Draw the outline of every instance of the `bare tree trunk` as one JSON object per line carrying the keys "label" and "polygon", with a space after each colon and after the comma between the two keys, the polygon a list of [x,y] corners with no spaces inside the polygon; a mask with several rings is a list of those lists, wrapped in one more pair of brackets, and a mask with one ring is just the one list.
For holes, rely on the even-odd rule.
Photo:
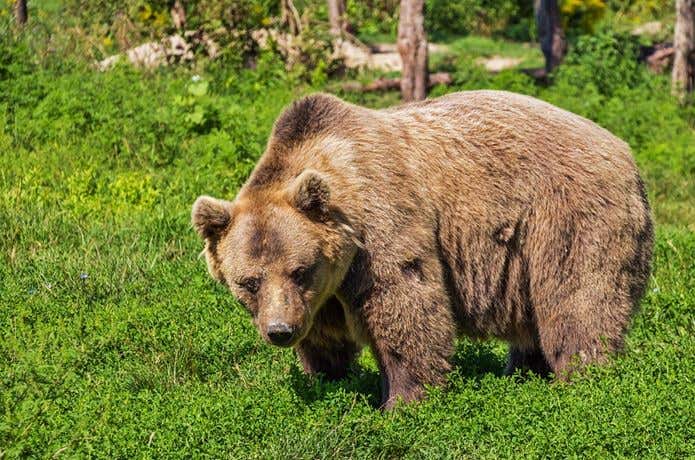
{"label": "bare tree trunk", "polygon": [[186,26],[186,16],[185,9],[180,1],[176,0],[171,7],[170,12],[172,19],[172,21],[177,30],[182,31]]}
{"label": "bare tree trunk", "polygon": [[541,49],[545,57],[545,66],[546,74],[551,72],[556,66],[560,64],[566,53],[567,45],[561,23],[560,14],[557,0],[534,0],[534,7],[537,27]]}
{"label": "bare tree trunk", "polygon": [[428,85],[428,58],[427,39],[424,27],[424,18],[423,14],[424,0],[401,0],[398,33],[398,50],[403,62],[401,84],[402,98],[405,102],[425,99]]}
{"label": "bare tree trunk", "polygon": [[343,36],[347,29],[347,24],[345,14],[346,11],[345,0],[328,0],[328,9],[330,25],[330,32],[334,37],[339,38]]}
{"label": "bare tree trunk", "polygon": [[675,53],[672,74],[672,92],[682,101],[687,93],[694,90],[695,82],[695,0],[676,0],[676,20],[674,38],[674,43]]}
{"label": "bare tree trunk", "polygon": [[26,23],[28,18],[27,5],[26,0],[16,0],[14,8],[15,12],[16,20],[19,25],[22,25]]}
{"label": "bare tree trunk", "polygon": [[288,26],[290,34],[295,36],[301,34],[301,22],[298,11],[294,5],[292,0],[280,0],[281,14],[281,18],[282,22]]}

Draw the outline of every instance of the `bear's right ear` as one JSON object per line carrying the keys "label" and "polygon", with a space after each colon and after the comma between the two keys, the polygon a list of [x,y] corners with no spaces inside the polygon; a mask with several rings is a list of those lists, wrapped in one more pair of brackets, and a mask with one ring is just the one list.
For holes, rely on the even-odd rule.
{"label": "bear's right ear", "polygon": [[228,226],[231,221],[231,203],[227,201],[217,199],[207,196],[200,196],[195,202],[192,209],[192,221],[193,225],[200,236],[206,239],[215,239]]}
{"label": "bear's right ear", "polygon": [[328,213],[330,200],[330,188],[324,175],[314,170],[309,169],[302,172],[293,182],[289,187],[287,191],[288,201],[300,211],[312,217],[318,218],[322,218]]}

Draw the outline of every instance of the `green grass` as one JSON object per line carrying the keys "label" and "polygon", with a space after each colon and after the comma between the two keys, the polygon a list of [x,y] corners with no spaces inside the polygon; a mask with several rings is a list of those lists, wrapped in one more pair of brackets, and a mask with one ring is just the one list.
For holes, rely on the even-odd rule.
{"label": "green grass", "polygon": [[[522,43],[500,40],[495,40],[489,37],[473,36],[467,36],[450,40],[447,45],[450,49],[450,54],[455,55],[461,58],[474,59],[480,57],[488,57],[497,56],[521,59],[517,67],[526,68],[540,68],[544,66],[544,58],[538,46],[531,43]],[[434,58],[436,62],[436,54]]]}
{"label": "green grass", "polygon": [[[384,414],[376,409],[380,381],[373,358],[366,352],[347,380],[331,383],[303,375],[292,351],[264,345],[243,309],[209,277],[199,254],[202,245],[189,225],[190,205],[200,193],[231,198],[262,151],[273,121],[284,105],[309,89],[287,78],[280,65],[264,59],[255,72],[234,73],[222,65],[209,67],[198,83],[184,70],[145,74],[123,68],[104,75],[79,66],[43,69],[19,58],[5,76],[0,58],[0,457],[40,457],[385,458],[616,457],[685,458],[694,456],[695,351],[695,155],[691,111],[678,108],[668,95],[666,80],[638,72],[637,80],[604,87],[589,62],[568,63],[549,88],[537,88],[524,76],[508,72],[492,77],[462,62],[455,62],[456,84],[447,90],[484,87],[506,88],[536,95],[596,120],[630,142],[647,183],[658,227],[653,277],[628,338],[626,350],[605,367],[588,369],[572,385],[553,384],[532,376],[502,377],[506,349],[502,343],[458,341],[454,370],[445,389],[431,389],[428,400]],[[343,94],[354,101],[377,107],[393,103],[395,96]],[[505,49],[507,45],[484,44],[487,50]]]}

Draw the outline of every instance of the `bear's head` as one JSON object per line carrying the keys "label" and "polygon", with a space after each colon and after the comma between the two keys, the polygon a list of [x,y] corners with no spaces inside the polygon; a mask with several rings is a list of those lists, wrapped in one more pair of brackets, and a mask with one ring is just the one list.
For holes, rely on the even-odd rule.
{"label": "bear's head", "polygon": [[341,283],[357,250],[358,241],[332,202],[328,177],[314,170],[305,170],[279,189],[250,191],[243,189],[233,202],[202,196],[197,199],[192,210],[193,225],[206,243],[205,254],[210,274],[229,288],[235,296],[249,311],[262,337],[270,343],[281,346],[291,346],[302,340],[312,328],[314,316],[327,299],[333,295]]}

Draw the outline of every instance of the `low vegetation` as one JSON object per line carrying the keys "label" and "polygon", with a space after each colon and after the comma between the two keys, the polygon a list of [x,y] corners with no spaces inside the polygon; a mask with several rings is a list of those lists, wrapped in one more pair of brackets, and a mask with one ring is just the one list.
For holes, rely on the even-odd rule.
{"label": "low vegetation", "polygon": [[[0,33],[0,457],[38,457],[387,458],[613,457],[686,458],[695,456],[694,402],[695,394],[695,112],[670,97],[668,77],[651,75],[637,63],[634,40],[607,31],[579,38],[548,86],[539,86],[527,75],[511,69],[492,75],[474,63],[475,55],[503,53],[509,45],[483,38],[449,42],[461,52],[434,64],[452,72],[454,85],[434,88],[430,96],[466,89],[495,88],[531,94],[596,121],[630,143],[644,177],[657,224],[654,269],[648,292],[629,334],[625,351],[608,366],[588,368],[570,384],[553,384],[532,375],[501,376],[507,349],[499,342],[458,341],[454,370],[445,389],[432,389],[426,401],[385,413],[378,411],[379,379],[374,358],[366,351],[346,380],[332,383],[304,376],[292,351],[263,344],[243,309],[207,275],[199,241],[190,226],[190,205],[199,194],[232,197],[263,150],[273,122],[283,106],[303,94],[332,87],[335,81],[319,71],[309,78],[287,71],[275,54],[261,54],[252,70],[214,62],[142,72],[120,64],[110,72],[97,72],[87,63],[47,56],[38,60],[28,39]],[[337,92],[345,99],[378,108],[396,103],[399,95]],[[521,58],[539,57],[514,46]]]}

